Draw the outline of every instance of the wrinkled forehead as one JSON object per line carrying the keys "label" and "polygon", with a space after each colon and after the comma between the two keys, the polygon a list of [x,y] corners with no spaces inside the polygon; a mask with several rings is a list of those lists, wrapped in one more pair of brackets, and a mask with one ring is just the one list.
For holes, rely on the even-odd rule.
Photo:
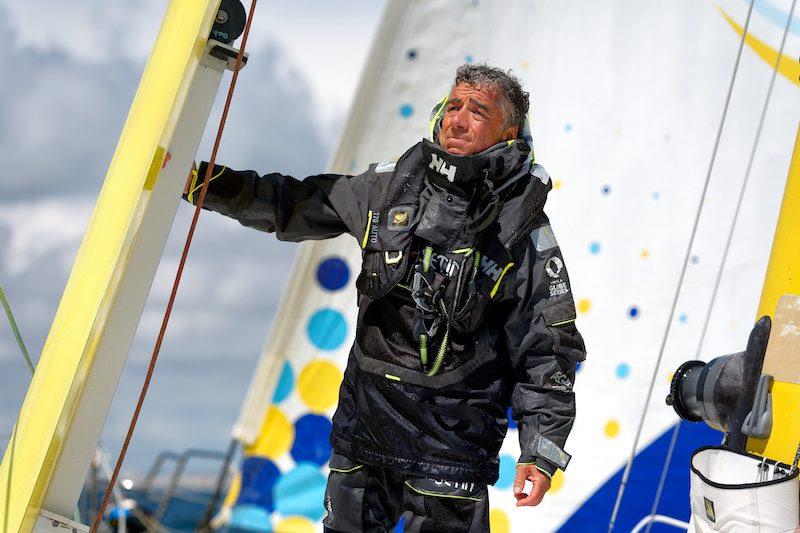
{"label": "wrinkled forehead", "polygon": [[490,107],[499,107],[501,97],[499,89],[495,84],[480,84],[460,83],[452,88],[449,95],[448,100],[465,100],[474,99]]}

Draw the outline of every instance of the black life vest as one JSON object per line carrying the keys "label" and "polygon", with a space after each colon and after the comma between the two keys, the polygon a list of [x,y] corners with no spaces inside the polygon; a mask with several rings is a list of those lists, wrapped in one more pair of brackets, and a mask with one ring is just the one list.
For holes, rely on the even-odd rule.
{"label": "black life vest", "polygon": [[[513,247],[527,237],[541,212],[550,186],[549,178],[541,167],[530,164],[528,146],[521,140],[496,146],[476,156],[462,157],[447,153],[437,145],[425,140],[413,147],[399,159],[386,186],[372,204],[362,241],[363,257],[362,269],[356,283],[362,300],[358,303],[363,310],[404,281],[416,304],[413,328],[419,347],[420,366],[414,370],[414,381],[429,384],[431,379],[455,378],[480,364],[481,355],[497,353],[474,346],[468,352],[447,357],[454,339],[463,339],[476,332],[483,320],[488,306],[498,294],[503,277],[513,265]],[[361,366],[383,374],[387,367],[360,356]]]}

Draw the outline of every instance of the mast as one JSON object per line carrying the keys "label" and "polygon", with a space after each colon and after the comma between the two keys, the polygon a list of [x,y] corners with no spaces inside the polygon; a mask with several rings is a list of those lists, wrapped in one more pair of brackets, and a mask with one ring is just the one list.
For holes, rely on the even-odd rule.
{"label": "mast", "polygon": [[800,440],[800,367],[798,356],[800,345],[797,328],[800,323],[800,127],[798,127],[795,144],[764,282],[758,313],[758,317],[769,315],[773,320],[773,327],[765,360],[763,373],[774,377],[771,388],[772,402],[772,431],[767,439],[748,438],[747,451],[789,464],[794,460]]}
{"label": "mast", "polygon": [[[3,532],[60,531],[65,525],[74,531],[88,529],[63,517],[72,516],[135,332],[180,199],[180,193],[200,141],[220,81],[235,52],[230,46],[209,39],[221,0],[172,0],[168,7],[61,300],[0,469],[0,522]],[[227,41],[227,34],[214,33]]]}

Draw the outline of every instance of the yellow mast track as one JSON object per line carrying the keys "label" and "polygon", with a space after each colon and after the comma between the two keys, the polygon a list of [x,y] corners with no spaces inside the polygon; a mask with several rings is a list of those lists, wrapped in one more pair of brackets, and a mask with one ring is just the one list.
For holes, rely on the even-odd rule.
{"label": "yellow mast track", "polygon": [[0,469],[0,528],[4,532],[57,530],[53,521],[41,517],[41,513],[71,517],[125,360],[177,206],[183,182],[194,156],[226,63],[206,56],[207,41],[221,0],[172,0],[168,7],[69,278]]}
{"label": "yellow mast track", "polygon": [[762,292],[758,313],[758,317],[769,315],[773,320],[773,326],[765,359],[764,373],[773,376],[774,380],[771,388],[773,420],[771,434],[767,439],[748,438],[747,451],[789,464],[793,461],[800,439],[800,367],[800,336],[787,337],[782,324],[789,320],[790,327],[796,328],[800,319],[800,127],[798,127],[795,144]]}

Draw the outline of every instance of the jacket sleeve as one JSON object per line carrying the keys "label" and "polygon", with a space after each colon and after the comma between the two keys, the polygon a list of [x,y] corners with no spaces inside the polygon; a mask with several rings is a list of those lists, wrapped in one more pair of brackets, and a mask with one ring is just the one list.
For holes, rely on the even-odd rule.
{"label": "jacket sleeve", "polygon": [[[347,232],[360,239],[366,225],[367,213],[362,208],[367,198],[367,181],[375,175],[372,169],[358,176],[323,174],[307,177],[303,181],[277,172],[261,176],[254,171],[236,171],[220,165],[215,165],[204,202],[203,208],[215,211],[238,221],[243,225],[267,232],[275,232],[279,240],[290,241],[315,240],[330,238]],[[197,201],[208,165],[203,161],[193,175],[188,194],[182,197],[194,205]]]}
{"label": "jacket sleeve", "polygon": [[512,415],[518,426],[521,454],[518,464],[535,464],[538,469],[552,477],[557,468],[565,469],[570,459],[564,448],[576,414],[573,386],[577,363],[585,359],[585,348],[583,340],[575,325],[576,314],[569,280],[561,252],[546,216],[542,215],[539,227],[533,231],[516,273],[511,313],[505,325],[505,337],[516,381],[512,393]]}

